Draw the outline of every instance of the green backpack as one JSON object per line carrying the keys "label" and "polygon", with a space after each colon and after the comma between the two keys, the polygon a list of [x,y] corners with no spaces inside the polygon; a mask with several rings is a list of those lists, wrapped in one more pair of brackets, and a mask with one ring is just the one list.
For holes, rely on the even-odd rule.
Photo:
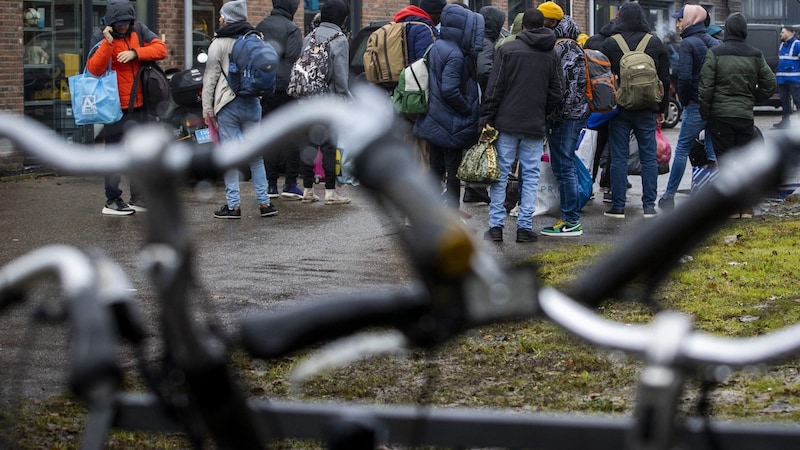
{"label": "green backpack", "polygon": [[616,34],[612,36],[619,46],[623,53],[620,63],[620,71],[619,82],[617,90],[618,104],[626,109],[633,110],[651,109],[662,101],[664,90],[663,85],[658,76],[655,63],[651,57],[644,52],[651,37],[648,32],[632,52],[620,34]]}
{"label": "green backpack", "polygon": [[422,57],[405,67],[400,73],[398,84],[393,93],[393,102],[395,110],[399,113],[412,117],[426,112],[428,108],[429,86],[429,76],[427,62],[427,57],[432,45],[425,51]]}

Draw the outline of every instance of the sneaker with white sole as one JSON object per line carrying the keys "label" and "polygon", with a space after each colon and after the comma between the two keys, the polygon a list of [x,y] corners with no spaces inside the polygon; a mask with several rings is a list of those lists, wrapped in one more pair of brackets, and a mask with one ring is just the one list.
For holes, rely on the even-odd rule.
{"label": "sneaker with white sole", "polygon": [[553,226],[543,228],[541,231],[541,235],[561,237],[576,237],[582,235],[582,226],[580,222],[572,223],[566,222],[562,220],[558,220]]}
{"label": "sneaker with white sole", "polygon": [[351,199],[340,195],[338,193],[335,189],[326,189],[325,200],[325,205],[336,205],[347,204],[351,203]]}
{"label": "sneaker with white sole", "polygon": [[509,216],[514,217],[518,217],[519,211],[519,205],[514,206],[509,213]]}
{"label": "sneaker with white sole", "polygon": [[319,198],[314,191],[313,188],[304,188],[304,193],[301,202],[304,203],[310,203],[317,202],[320,200]]}
{"label": "sneaker with white sole", "polygon": [[304,191],[299,188],[296,184],[285,184],[280,195],[282,199],[289,200],[301,200],[304,196]]}
{"label": "sneaker with white sole", "polygon": [[135,202],[132,201],[128,203],[128,208],[132,209],[138,213],[143,213],[147,212],[147,207],[146,209],[144,202],[141,200],[139,200]]}
{"label": "sneaker with white sole", "polygon": [[221,219],[241,219],[241,209],[231,209],[225,204],[218,210],[213,213],[213,217]]}
{"label": "sneaker with white sole", "polygon": [[130,208],[121,198],[118,198],[113,201],[106,204],[102,210],[102,215],[108,215],[125,216],[134,214],[136,211]]}
{"label": "sneaker with white sole", "polygon": [[260,216],[263,217],[268,217],[276,215],[278,212],[277,208],[274,205],[270,204],[262,204],[260,205],[259,206],[260,212]]}

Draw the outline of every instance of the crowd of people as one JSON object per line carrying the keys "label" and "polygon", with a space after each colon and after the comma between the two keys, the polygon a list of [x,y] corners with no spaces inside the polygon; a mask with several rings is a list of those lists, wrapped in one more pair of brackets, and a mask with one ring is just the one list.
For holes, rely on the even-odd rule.
{"label": "crowd of people", "polygon": [[[745,43],[748,21],[738,12],[726,19],[724,35],[702,6],[687,4],[673,15],[680,40],[669,45],[654,35],[641,6],[635,2],[623,3],[614,19],[591,38],[582,32],[575,21],[551,0],[516,15],[509,37],[500,37],[506,15],[497,7],[485,6],[476,13],[457,1],[418,0],[398,11],[393,21],[408,22],[407,55],[412,62],[427,52],[430,91],[427,111],[409,121],[423,167],[442,188],[444,204],[461,212],[461,201],[489,203],[487,240],[501,242],[508,217],[506,180],[515,169],[519,182],[519,202],[516,215],[516,242],[535,242],[538,236],[575,237],[585,232],[581,223],[576,148],[583,128],[598,129],[598,146],[591,170],[593,179],[599,174],[602,150],[607,141],[608,152],[600,184],[608,190],[604,199],[611,203],[604,216],[624,220],[628,198],[628,163],[632,135],[637,140],[642,180],[641,215],[648,219],[672,208],[690,150],[700,132],[705,132],[706,153],[712,167],[731,149],[754,139],[753,105],[779,89],[785,104],[781,128],[787,124],[792,100],[800,100],[800,57],[792,29],[785,27],[777,80],[759,51]],[[210,46],[203,87],[203,114],[209,126],[218,129],[221,141],[239,139],[243,131],[282,106],[298,100],[286,94],[292,65],[313,42],[329,39],[328,95],[350,100],[348,42],[341,30],[351,12],[343,0],[324,1],[316,28],[304,38],[293,20],[300,0],[273,0],[273,11],[255,28],[247,22],[246,0],[232,0],[221,6],[220,26]],[[329,135],[317,142],[286,148],[273,159],[251,161],[250,170],[261,217],[278,214],[271,198],[313,203],[320,200],[314,189],[313,159],[320,151],[325,178],[325,205],[343,205],[351,201],[337,192],[335,171],[336,135]],[[619,81],[626,56],[638,46],[650,57],[662,93],[644,103],[621,102],[611,113],[592,112],[588,103],[585,47],[602,51]],[[278,52],[280,60],[275,92],[259,98],[235,96],[223,72],[235,38],[250,30],[259,30]],[[134,20],[128,0],[116,0],[109,3],[109,15],[114,19],[105,36],[108,42],[89,61],[89,71],[103,72],[113,54],[117,65],[163,58],[166,54],[164,43],[152,38],[132,58],[110,51],[116,39],[130,39],[123,28]],[[671,74],[685,110],[668,183],[659,200],[657,189],[656,131],[667,109]],[[497,130],[496,150],[501,172],[500,181],[488,185],[467,183],[463,195],[457,172],[465,150],[476,143],[486,125]],[[560,195],[560,219],[536,231],[533,225],[542,156],[547,150]],[[107,202],[103,213],[121,215],[146,210],[133,187],[130,204],[123,202],[116,177],[106,182]],[[239,175],[234,169],[225,175],[225,204],[213,214],[218,218],[240,218]],[[112,141],[125,122],[108,130],[106,142]],[[752,210],[740,210],[738,217],[752,217]],[[136,120],[136,107],[125,120]],[[282,172],[284,183],[279,191],[277,182]],[[379,85],[389,94],[395,86]],[[123,106],[129,101],[120,90]],[[124,4],[125,15],[115,12]]]}

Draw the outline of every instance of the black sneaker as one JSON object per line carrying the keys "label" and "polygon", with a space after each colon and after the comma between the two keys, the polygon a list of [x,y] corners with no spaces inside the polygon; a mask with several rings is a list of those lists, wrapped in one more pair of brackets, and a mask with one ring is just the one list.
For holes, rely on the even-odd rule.
{"label": "black sneaker", "polygon": [[537,235],[529,229],[518,229],[517,231],[516,242],[522,243],[529,242],[536,242],[538,239]]}
{"label": "black sneaker", "polygon": [[487,190],[487,188],[478,188],[471,186],[466,186],[464,190],[463,201],[465,203],[478,203],[482,202],[487,204],[491,202],[491,200]]}
{"label": "black sneaker", "polygon": [[621,219],[625,218],[624,208],[615,208],[613,207],[605,212],[604,211],[604,216],[609,217]]}
{"label": "black sneaker", "polygon": [[644,218],[648,219],[649,218],[653,218],[657,217],[657,213],[654,207],[650,206],[651,207],[644,207],[643,210],[643,214]]}
{"label": "black sneaker", "polygon": [[492,227],[484,233],[484,239],[487,240],[497,242],[503,242],[503,228],[496,226],[497,227]]}
{"label": "black sneaker", "polygon": [[271,204],[268,204],[264,205],[259,205],[261,217],[265,217],[272,216],[276,215],[278,212],[277,208],[273,205]]}
{"label": "black sneaker", "polygon": [[658,202],[658,204],[659,208],[665,211],[670,211],[674,209],[674,199],[673,195],[668,197],[662,197]]}
{"label": "black sneaker", "polygon": [[269,185],[267,191],[269,199],[270,198],[276,198],[280,196],[277,186],[278,185]]}
{"label": "black sneaker", "polygon": [[226,219],[241,219],[241,209],[235,209],[233,210],[229,209],[227,205],[223,205],[220,209],[213,214],[215,218]]}
{"label": "black sneaker", "polygon": [[613,203],[613,201],[612,194],[610,190],[608,190],[603,193],[603,202],[606,203]]}

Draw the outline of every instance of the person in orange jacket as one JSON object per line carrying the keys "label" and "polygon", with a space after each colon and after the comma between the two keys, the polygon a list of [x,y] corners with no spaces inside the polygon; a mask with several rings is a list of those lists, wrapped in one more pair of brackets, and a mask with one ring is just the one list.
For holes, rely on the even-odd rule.
{"label": "person in orange jacket", "polygon": [[[128,0],[111,0],[108,4],[105,17],[107,25],[102,30],[102,36],[97,36],[93,48],[97,47],[87,60],[87,70],[96,76],[100,76],[107,71],[109,64],[116,73],[121,106],[123,114],[122,119],[116,123],[105,125],[101,135],[106,144],[120,142],[125,130],[135,124],[149,120],[144,107],[142,90],[138,88],[135,97],[131,96],[135,78],[139,71],[142,61],[157,61],[167,57],[167,48],[164,42],[143,24],[134,25],[136,16],[133,4]],[[130,215],[136,212],[146,212],[142,195],[132,181],[130,188],[131,192],[130,203],[126,204],[122,198],[122,191],[118,188],[122,177],[118,174],[106,175],[105,182],[106,203],[102,211],[103,215]],[[142,33],[141,40],[138,32]]]}

